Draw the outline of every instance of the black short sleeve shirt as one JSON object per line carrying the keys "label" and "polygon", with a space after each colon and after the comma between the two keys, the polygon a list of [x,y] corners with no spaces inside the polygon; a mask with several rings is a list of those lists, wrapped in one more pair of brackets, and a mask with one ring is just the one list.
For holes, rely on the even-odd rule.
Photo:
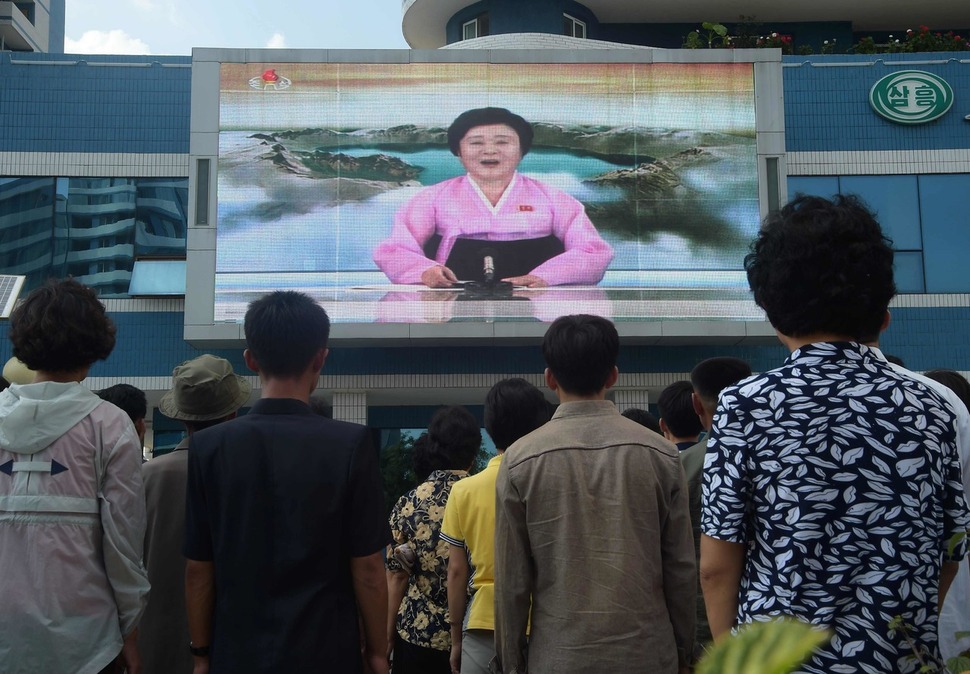
{"label": "black short sleeve shirt", "polygon": [[315,416],[304,403],[290,399],[259,400],[248,415],[193,434],[190,440],[184,554],[189,559],[214,562],[216,594],[210,667],[212,672],[361,671],[356,603],[350,575],[350,559],[381,551],[389,541],[377,455],[366,427]]}

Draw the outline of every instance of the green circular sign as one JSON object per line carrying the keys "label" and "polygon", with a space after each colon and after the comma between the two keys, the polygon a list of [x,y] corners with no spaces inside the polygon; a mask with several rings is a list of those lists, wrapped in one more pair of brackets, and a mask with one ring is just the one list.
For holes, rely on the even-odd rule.
{"label": "green circular sign", "polygon": [[871,106],[881,116],[893,122],[904,124],[921,124],[935,120],[944,115],[952,105],[954,96],[952,89],[946,81],[936,75],[924,71],[908,70],[893,73],[882,78],[871,87],[869,97]]}

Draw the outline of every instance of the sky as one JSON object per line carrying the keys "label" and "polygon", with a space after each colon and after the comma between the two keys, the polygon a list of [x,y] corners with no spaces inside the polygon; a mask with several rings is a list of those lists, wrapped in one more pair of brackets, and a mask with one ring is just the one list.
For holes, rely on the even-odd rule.
{"label": "sky", "polygon": [[190,55],[192,47],[336,49],[408,48],[401,31],[402,0],[235,0],[66,0],[65,53],[117,54]]}

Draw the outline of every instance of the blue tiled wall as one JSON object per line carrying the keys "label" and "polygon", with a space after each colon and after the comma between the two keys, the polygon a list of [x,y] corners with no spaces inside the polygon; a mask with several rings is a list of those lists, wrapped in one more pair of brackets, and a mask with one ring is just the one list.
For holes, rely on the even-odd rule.
{"label": "blue tiled wall", "polygon": [[[476,347],[476,358],[470,358],[468,348],[461,347],[407,348],[407,358],[401,358],[401,349],[336,347],[328,359],[326,372],[336,375],[380,373],[399,374],[417,373],[540,372],[545,367],[537,344],[523,347]],[[970,371],[970,307],[921,309],[905,308],[894,310],[892,325],[885,335],[883,343],[887,351],[903,357],[909,366],[919,370],[941,367]],[[182,313],[117,313],[112,316],[118,327],[118,346],[107,361],[95,365],[90,376],[168,376],[174,366],[201,353],[182,340]],[[757,372],[774,367],[787,356],[782,346],[628,346],[621,347],[619,365],[621,372],[688,372],[701,360],[716,355],[745,358]],[[230,360],[238,371],[247,372],[240,349],[214,350],[213,352]],[[0,363],[10,357],[12,348],[7,338],[9,322],[0,322]]]}
{"label": "blue tiled wall", "polygon": [[[188,153],[189,145],[191,57],[83,56],[0,52],[0,120],[0,151],[22,152],[106,152],[145,153]],[[14,174],[10,167],[4,167],[3,174]]]}
{"label": "blue tiled wall", "polygon": [[[966,52],[877,55],[784,56],[784,71],[786,146],[788,151],[938,150],[970,147],[970,135],[963,117],[968,111],[963,109],[970,96],[970,63],[960,63]],[[871,87],[886,74],[906,69],[920,69],[942,77],[952,86],[957,104],[943,117],[927,124],[907,126],[890,122],[877,115],[869,105],[868,97]],[[860,65],[846,67],[846,62]]]}

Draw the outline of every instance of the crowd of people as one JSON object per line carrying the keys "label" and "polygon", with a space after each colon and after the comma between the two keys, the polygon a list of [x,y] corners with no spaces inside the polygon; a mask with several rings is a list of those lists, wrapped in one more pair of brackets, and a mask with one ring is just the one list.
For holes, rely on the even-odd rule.
{"label": "crowd of people", "polygon": [[251,385],[223,359],[206,354],[178,366],[159,410],[184,424],[187,437],[173,452],[142,464],[145,400],[124,387],[92,393],[81,385],[91,365],[111,354],[116,330],[93,291],[72,280],[51,282],[28,295],[11,316],[10,340],[31,377],[0,392],[0,669],[4,672],[193,672],[505,673],[690,672],[709,645],[750,623],[787,616],[829,629],[831,637],[797,671],[814,674],[924,671],[919,660],[957,655],[970,628],[970,566],[965,560],[970,522],[970,384],[953,370],[914,373],[879,350],[894,291],[891,247],[872,215],[855,199],[800,197],[767,219],[744,264],[752,291],[790,355],[775,368],[755,374],[744,360],[713,354],[659,395],[659,420],[643,410],[619,410],[607,397],[619,378],[620,335],[608,319],[590,315],[562,316],[550,324],[541,343],[545,384],[558,404],[522,378],[498,380],[484,399],[484,426],[498,452],[479,473],[469,475],[483,441],[478,420],[462,405],[439,408],[414,446],[415,485],[386,513],[377,450],[366,427],[315,415],[309,403],[328,353],[328,314],[307,295],[282,290],[253,301],[246,312],[244,361],[260,380],[260,398],[245,416],[235,417],[250,398]]}

